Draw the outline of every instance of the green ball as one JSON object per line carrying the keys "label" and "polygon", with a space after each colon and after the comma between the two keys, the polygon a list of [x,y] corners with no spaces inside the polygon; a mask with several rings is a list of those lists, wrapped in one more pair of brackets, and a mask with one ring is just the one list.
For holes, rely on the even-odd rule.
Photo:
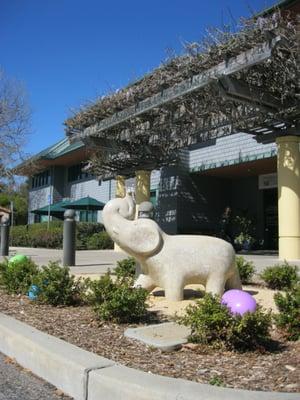
{"label": "green ball", "polygon": [[8,263],[9,265],[21,263],[27,261],[28,261],[28,260],[27,256],[20,254],[18,254],[10,258]]}

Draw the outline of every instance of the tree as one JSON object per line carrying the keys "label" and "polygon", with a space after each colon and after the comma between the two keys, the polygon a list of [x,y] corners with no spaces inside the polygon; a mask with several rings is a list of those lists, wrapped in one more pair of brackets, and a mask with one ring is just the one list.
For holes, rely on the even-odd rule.
{"label": "tree", "polygon": [[0,187],[0,205],[9,209],[11,208],[11,202],[13,203],[13,207],[14,211],[13,216],[14,221],[13,222],[14,225],[22,225],[27,223],[28,211],[28,182],[25,182],[18,185],[17,184],[11,185],[3,185],[2,190]]}
{"label": "tree", "polygon": [[25,140],[30,128],[30,111],[27,100],[26,92],[21,82],[14,79],[9,78],[5,75],[4,71],[0,69],[0,177],[12,177],[11,167],[15,164],[23,159],[23,153],[22,149],[25,143]]}

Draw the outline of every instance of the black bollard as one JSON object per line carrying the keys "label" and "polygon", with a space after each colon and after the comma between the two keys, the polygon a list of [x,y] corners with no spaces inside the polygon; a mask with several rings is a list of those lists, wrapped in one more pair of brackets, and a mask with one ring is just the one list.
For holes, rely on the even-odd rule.
{"label": "black bollard", "polygon": [[63,266],[71,266],[75,265],[76,237],[76,230],[75,211],[70,209],[69,209],[64,212],[64,216],[63,239]]}
{"label": "black bollard", "polygon": [[8,256],[9,254],[9,218],[7,217],[2,217],[1,222],[0,228],[1,232],[1,236],[0,253],[1,256]]}
{"label": "black bollard", "polygon": [[144,218],[153,219],[154,215],[154,208],[153,204],[149,201],[145,201],[140,204],[138,210],[138,218]]}

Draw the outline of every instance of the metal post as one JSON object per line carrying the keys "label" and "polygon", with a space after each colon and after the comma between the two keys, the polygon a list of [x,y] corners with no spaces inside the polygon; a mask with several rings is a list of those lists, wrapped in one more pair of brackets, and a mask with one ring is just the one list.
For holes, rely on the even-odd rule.
{"label": "metal post", "polygon": [[1,222],[0,228],[1,232],[1,236],[0,253],[1,256],[8,256],[9,254],[9,218],[7,217],[2,217]]}
{"label": "metal post", "polygon": [[12,234],[13,230],[12,229],[14,225],[14,205],[13,201],[10,201],[10,208],[11,212],[10,217],[10,227],[11,225],[10,234],[9,240],[10,242],[10,246],[12,246],[13,239]]}
{"label": "metal post", "polygon": [[70,209],[65,211],[64,216],[63,239],[63,266],[71,266],[75,265],[76,238],[76,227],[75,214],[75,210]]}

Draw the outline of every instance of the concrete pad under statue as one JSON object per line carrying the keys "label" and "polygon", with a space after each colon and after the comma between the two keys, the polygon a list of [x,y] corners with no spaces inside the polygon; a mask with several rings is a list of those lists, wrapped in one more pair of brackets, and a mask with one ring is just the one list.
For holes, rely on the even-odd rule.
{"label": "concrete pad under statue", "polygon": [[191,333],[190,329],[182,325],[180,325],[174,322],[167,322],[165,323],[151,325],[143,327],[135,328],[129,328],[124,332],[124,336],[130,338],[135,339],[144,343],[147,345],[152,346],[166,352],[175,350],[181,347],[181,345],[189,342],[187,340]]}

